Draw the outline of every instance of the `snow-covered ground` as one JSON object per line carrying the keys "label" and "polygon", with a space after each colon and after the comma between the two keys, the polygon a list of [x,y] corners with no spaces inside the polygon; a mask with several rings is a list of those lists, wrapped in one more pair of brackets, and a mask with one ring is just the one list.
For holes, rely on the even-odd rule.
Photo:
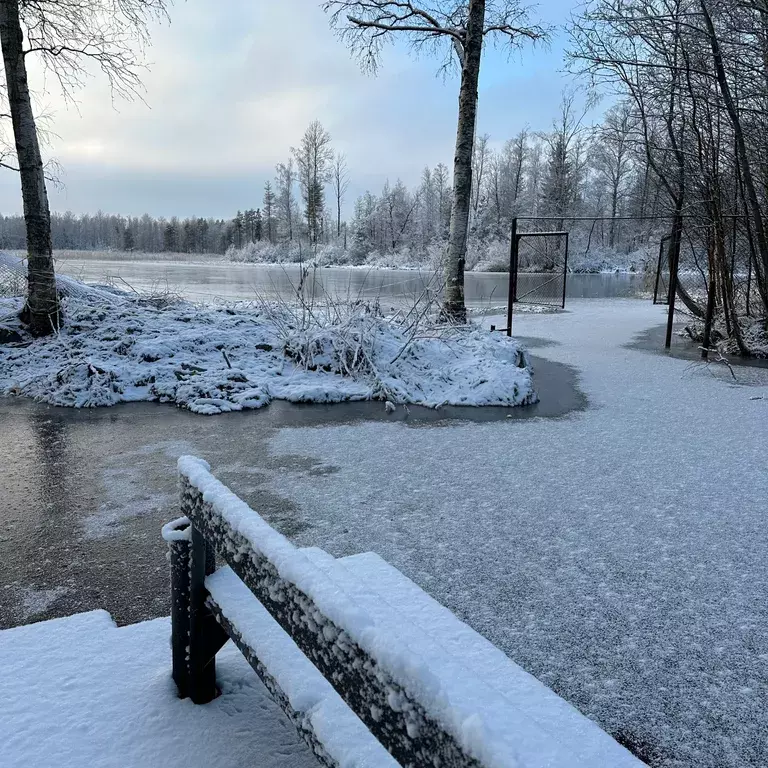
{"label": "snow-covered ground", "polygon": [[570,313],[516,317],[516,334],[552,340],[540,354],[578,367],[591,408],[564,418],[423,428],[375,423],[282,430],[272,442],[273,453],[313,458],[312,473],[275,473],[269,488],[299,504],[310,527],[298,537],[299,543],[316,544],[338,556],[371,549],[391,562],[523,666],[657,767],[715,768],[768,765],[768,627],[765,504],[768,491],[765,456],[768,443],[768,371],[736,368],[737,384],[725,366],[703,366],[625,347],[634,335],[664,321],[662,310],[645,301],[573,301]]}
{"label": "snow-covered ground", "polygon": [[207,705],[197,707],[188,700],[180,700],[170,677],[169,620],[163,619],[117,628],[104,610],[0,631],[0,699],[4,711],[0,721],[0,764],[5,768],[57,768],[81,766],[91,768],[179,767],[238,768],[257,765],[272,768],[316,768],[319,764],[238,651],[230,642],[218,655],[217,676],[223,695]]}
{"label": "snow-covered ground", "polygon": [[130,401],[168,401],[203,415],[261,407],[276,399],[298,402],[331,402],[378,399],[392,404],[513,406],[537,401],[526,353],[513,340],[473,328],[437,327],[421,320],[426,311],[419,306],[395,319],[384,318],[376,309],[360,303],[350,308],[316,306],[293,309],[286,305],[202,307],[179,301],[160,305],[134,297],[99,291],[89,294],[83,285],[70,281],[77,291],[65,299],[65,322],[60,332],[41,339],[26,338],[17,317],[22,299],[0,299],[0,326],[19,336],[21,343],[0,345],[0,393],[27,396],[56,405],[76,407],[107,406]]}

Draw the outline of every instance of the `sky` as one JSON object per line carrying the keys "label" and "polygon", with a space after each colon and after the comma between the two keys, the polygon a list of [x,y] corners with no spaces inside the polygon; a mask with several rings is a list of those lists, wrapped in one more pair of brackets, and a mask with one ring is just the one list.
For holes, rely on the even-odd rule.
{"label": "sky", "polygon": [[[416,184],[425,165],[453,162],[459,76],[438,77],[439,59],[414,57],[403,44],[385,49],[377,76],[365,74],[330,28],[317,0],[181,0],[170,8],[171,23],[152,24],[152,47],[147,51],[143,101],[113,100],[104,77],[93,76],[68,104],[56,87],[33,63],[30,78],[40,109],[46,113],[50,139],[43,152],[59,162],[62,187],[49,190],[52,211],[84,213],[99,211],[129,215],[231,217],[239,209],[260,207],[264,182],[274,177],[274,164],[286,160],[309,123],[317,118],[331,134],[335,150],[346,153],[351,179],[346,208],[349,213],[355,197],[367,189],[378,192],[386,180]],[[551,124],[563,89],[571,80],[563,71],[564,33],[555,30],[550,43],[510,56],[489,47],[481,69],[478,132],[499,143],[526,127],[545,131]],[[11,170],[0,170],[0,213],[21,212],[19,179]],[[577,0],[545,0],[533,14],[547,25],[563,24]]]}

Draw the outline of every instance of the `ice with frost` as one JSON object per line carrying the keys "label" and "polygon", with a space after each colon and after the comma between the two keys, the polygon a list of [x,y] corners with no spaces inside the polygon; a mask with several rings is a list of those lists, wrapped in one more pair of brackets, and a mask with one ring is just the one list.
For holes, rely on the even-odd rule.
{"label": "ice with frost", "polygon": [[[296,402],[333,402],[376,399],[396,404],[494,406],[513,406],[537,402],[527,355],[514,340],[471,326],[439,329],[419,336],[364,306],[353,307],[343,319],[327,322],[316,318],[305,326],[297,325],[293,314],[284,308],[199,307],[183,302],[160,306],[125,294],[110,302],[88,292],[64,297],[65,323],[59,333],[40,339],[25,338],[23,343],[0,345],[0,393],[22,395],[57,405],[75,407],[107,406],[130,401],[168,401],[203,415],[263,407],[274,399]],[[5,327],[24,333],[16,317],[21,299],[0,299],[0,319]]]}

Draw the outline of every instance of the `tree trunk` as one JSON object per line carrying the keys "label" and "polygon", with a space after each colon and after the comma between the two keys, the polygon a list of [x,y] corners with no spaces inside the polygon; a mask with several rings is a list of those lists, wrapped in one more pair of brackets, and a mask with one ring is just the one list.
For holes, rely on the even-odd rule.
{"label": "tree trunk", "polygon": [[485,0],[470,0],[463,54],[456,145],[454,163],[453,194],[448,249],[445,266],[445,295],[443,309],[446,318],[460,322],[466,322],[466,309],[464,301],[464,272],[468,229],[472,190],[472,162],[477,106],[478,83],[482,49],[485,8]]}
{"label": "tree trunk", "polygon": [[50,215],[42,161],[28,85],[18,0],[3,0],[0,4],[0,45],[2,49],[8,96],[19,166],[27,239],[28,261],[28,298],[22,315],[34,335],[46,335],[58,329],[60,317],[52,253]]}
{"label": "tree trunk", "polygon": [[618,206],[618,190],[619,184],[618,173],[616,178],[612,183],[611,206],[611,216],[609,232],[609,247],[613,249],[615,242],[615,229]]}
{"label": "tree trunk", "polygon": [[716,75],[721,94],[733,128],[737,154],[742,176],[747,204],[752,216],[756,243],[760,258],[754,260],[755,272],[759,290],[764,306],[768,307],[768,235],[765,230],[760,205],[755,186],[740,117],[734,101],[724,67],[719,41],[706,1],[700,0],[700,5],[707,30]]}

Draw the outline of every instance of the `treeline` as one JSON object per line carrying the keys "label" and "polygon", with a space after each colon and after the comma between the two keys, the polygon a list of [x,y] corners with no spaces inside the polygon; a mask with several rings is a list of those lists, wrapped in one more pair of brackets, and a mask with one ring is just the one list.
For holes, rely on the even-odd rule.
{"label": "treeline", "polygon": [[[650,168],[645,153],[635,139],[630,104],[622,103],[610,108],[597,127],[586,122],[590,101],[579,101],[574,93],[565,93],[558,114],[548,131],[524,130],[514,137],[495,144],[487,133],[476,141],[467,268],[503,268],[512,219],[517,215],[541,218],[524,226],[535,229],[570,229],[582,251],[578,266],[587,269],[638,265],[623,257],[645,246],[663,225],[654,217],[663,217],[668,210],[661,183]],[[278,165],[276,179],[266,185],[262,207],[236,214],[232,258],[250,261],[292,260],[311,256],[321,245],[322,260],[348,264],[381,263],[406,266],[431,263],[438,259],[448,236],[452,196],[451,176],[445,164],[424,168],[419,185],[409,189],[401,180],[387,181],[379,193],[367,191],[354,202],[354,214],[347,224],[340,219],[348,178],[344,157],[330,150],[330,137],[318,123],[312,124],[287,163]],[[596,221],[578,221],[592,216]]]}
{"label": "treeline", "polygon": [[[316,120],[307,128],[298,145],[263,188],[260,204],[237,212],[233,219],[127,217],[98,213],[94,215],[54,214],[52,224],[54,249],[116,250],[149,252],[228,253],[234,259],[249,261],[290,261],[314,258],[340,264],[372,263],[409,266],[438,262],[448,236],[453,188],[448,168],[443,163],[423,170],[419,184],[410,190],[402,181],[387,182],[378,193],[367,191],[355,200],[353,217],[346,223],[341,216],[350,179],[344,155],[333,151],[329,134]],[[567,92],[548,131],[523,130],[514,137],[494,144],[490,135],[481,135],[476,141],[467,268],[505,269],[512,217],[521,216],[541,217],[539,221],[524,223],[526,228],[570,230],[580,253],[571,265],[582,270],[636,265],[622,257],[644,245],[660,226],[653,218],[668,210],[663,189],[636,137],[636,123],[630,103],[620,103],[608,110],[599,126],[587,125],[585,118],[589,105]],[[22,216],[0,216],[0,248],[24,248],[24,230]],[[578,222],[585,217],[603,217],[600,221]]]}
{"label": "treeline", "polygon": [[[592,254],[600,251],[626,254],[644,245],[662,226],[668,208],[661,183],[651,171],[643,147],[634,140],[631,106],[625,102],[609,108],[602,122],[596,126],[585,123],[590,102],[578,103],[575,93],[566,93],[549,132],[525,130],[495,147],[489,135],[478,136],[474,154],[468,265],[471,269],[473,259],[493,258],[493,254],[504,251],[494,245],[508,241],[513,217],[533,217],[539,220],[521,223],[521,229],[554,230],[568,229]],[[451,188],[447,168],[441,164],[433,169],[425,168],[419,186],[410,190],[401,182],[387,183],[379,194],[366,193],[357,200],[350,228],[354,252],[361,257],[372,251],[391,252],[404,248],[427,253],[429,244],[447,239],[451,205]]]}
{"label": "treeline", "polygon": [[[235,226],[233,222],[219,219],[187,218],[154,218],[146,214],[140,217],[127,217],[99,212],[95,214],[76,215],[68,212],[61,214],[52,214],[52,238],[54,250],[114,250],[118,251],[209,253],[223,254],[234,241]],[[26,249],[26,233],[23,216],[18,215],[0,216],[0,249]]]}

